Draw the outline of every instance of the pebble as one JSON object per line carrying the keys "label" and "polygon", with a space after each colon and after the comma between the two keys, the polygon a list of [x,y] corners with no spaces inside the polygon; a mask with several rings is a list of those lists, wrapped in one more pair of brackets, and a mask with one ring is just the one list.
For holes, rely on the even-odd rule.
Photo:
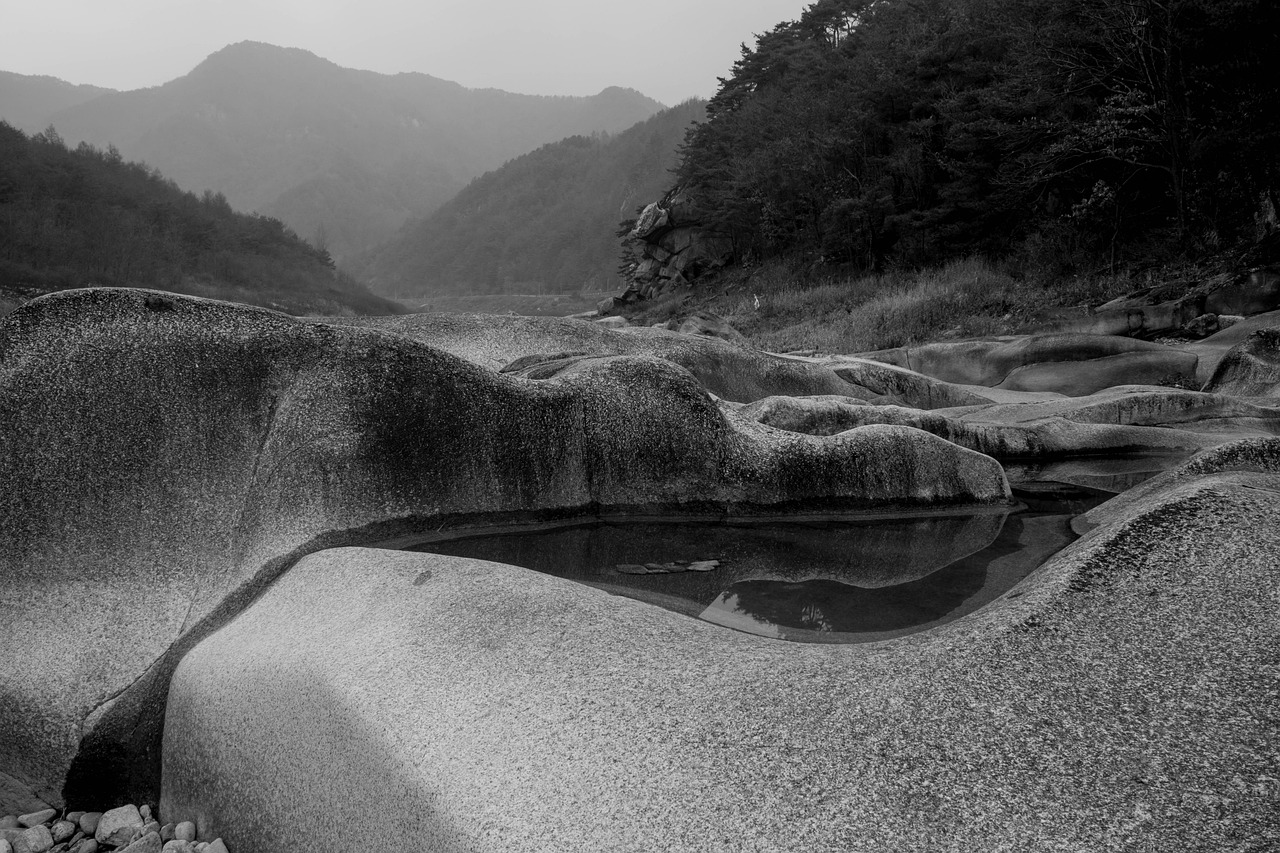
{"label": "pebble", "polygon": [[143,820],[137,807],[133,805],[126,805],[103,813],[95,832],[95,839],[101,844],[112,846],[120,846],[129,842],[134,836],[134,829],[140,829],[143,824]]}
{"label": "pebble", "polygon": [[148,832],[122,849],[119,853],[161,853],[162,849],[162,843],[158,833],[154,832]]}
{"label": "pebble", "polygon": [[18,853],[43,853],[53,847],[54,843],[52,836],[48,827],[43,824],[39,824],[27,829],[19,837],[15,846]]}
{"label": "pebble", "polygon": [[[145,804],[141,807],[129,805],[104,812],[67,811],[60,819],[57,810],[49,809],[20,816],[8,815],[0,816],[0,853],[134,853],[228,853],[225,843],[219,838],[211,842],[195,842],[197,828],[192,821],[171,822],[161,825],[153,810]],[[24,828],[24,823],[43,819]]]}
{"label": "pebble", "polygon": [[56,816],[57,812],[53,809],[47,809],[22,815],[17,818],[20,825],[28,828],[43,824]]}

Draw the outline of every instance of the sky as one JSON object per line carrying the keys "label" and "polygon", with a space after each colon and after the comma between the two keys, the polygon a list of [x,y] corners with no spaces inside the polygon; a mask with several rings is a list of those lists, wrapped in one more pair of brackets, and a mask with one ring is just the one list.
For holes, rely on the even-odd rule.
{"label": "sky", "polygon": [[417,71],[475,88],[492,87],[525,94],[590,95],[612,85],[634,88],[670,106],[692,96],[709,97],[740,55],[739,46],[782,21],[796,19],[812,0],[550,0],[538,3],[503,0],[114,0],[0,0],[0,69],[124,90],[158,85],[188,72],[208,55],[229,44],[246,40],[303,48],[343,66],[387,73]]}

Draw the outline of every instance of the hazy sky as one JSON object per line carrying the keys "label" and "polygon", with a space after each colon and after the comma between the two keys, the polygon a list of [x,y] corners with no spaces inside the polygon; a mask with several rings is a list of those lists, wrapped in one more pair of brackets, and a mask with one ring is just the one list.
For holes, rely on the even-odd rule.
{"label": "hazy sky", "polygon": [[613,84],[634,88],[669,105],[692,95],[709,96],[739,55],[739,45],[783,20],[795,20],[812,0],[546,0],[540,3],[509,0],[113,0],[0,0],[0,70],[55,76],[69,81],[125,89],[157,85],[186,73],[209,54],[232,42],[251,40],[307,49],[340,65],[383,72],[418,71],[473,87],[493,87],[521,93],[587,95]]}

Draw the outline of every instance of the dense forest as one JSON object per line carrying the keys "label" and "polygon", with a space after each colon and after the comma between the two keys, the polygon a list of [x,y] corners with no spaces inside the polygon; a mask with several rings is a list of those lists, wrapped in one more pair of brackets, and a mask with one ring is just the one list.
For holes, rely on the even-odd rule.
{"label": "dense forest", "polygon": [[0,121],[0,297],[27,297],[43,292],[90,285],[147,287],[233,300],[299,313],[392,313],[396,306],[374,295],[337,270],[327,253],[301,240],[276,219],[235,213],[222,195],[206,191],[202,198],[184,191],[149,166],[125,161],[113,147],[103,151],[84,143],[70,150],[52,127],[31,137]]}
{"label": "dense forest", "polygon": [[661,194],[676,164],[676,150],[690,124],[704,117],[706,101],[692,100],[669,109],[618,134],[578,135],[538,148],[478,178],[435,213],[405,226],[400,235],[352,266],[379,291],[404,295],[498,293],[557,293],[618,287],[615,224],[638,205]]}
{"label": "dense forest", "polygon": [[744,51],[683,146],[677,181],[695,189],[705,225],[732,237],[738,262],[798,255],[873,270],[919,266],[971,254],[1002,256],[1060,270],[1136,263],[1215,252],[1274,227],[1280,202],[1280,77],[1272,66],[1280,52],[1280,5],[1271,0],[818,0],[797,21],[782,23]]}

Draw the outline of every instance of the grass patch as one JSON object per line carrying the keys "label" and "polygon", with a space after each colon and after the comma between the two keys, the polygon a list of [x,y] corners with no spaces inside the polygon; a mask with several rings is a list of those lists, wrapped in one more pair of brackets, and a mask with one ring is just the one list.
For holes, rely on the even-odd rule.
{"label": "grass patch", "polygon": [[1089,305],[1095,305],[1131,290],[1134,284],[1125,276],[1056,279],[1024,278],[983,258],[968,258],[930,269],[865,276],[807,275],[778,263],[725,276],[716,282],[715,292],[677,291],[636,307],[631,321],[647,325],[702,310],[721,315],[756,346],[771,351],[814,351],[830,353],[856,353],[933,341],[955,340],[1045,330],[1071,315],[1084,316]]}

